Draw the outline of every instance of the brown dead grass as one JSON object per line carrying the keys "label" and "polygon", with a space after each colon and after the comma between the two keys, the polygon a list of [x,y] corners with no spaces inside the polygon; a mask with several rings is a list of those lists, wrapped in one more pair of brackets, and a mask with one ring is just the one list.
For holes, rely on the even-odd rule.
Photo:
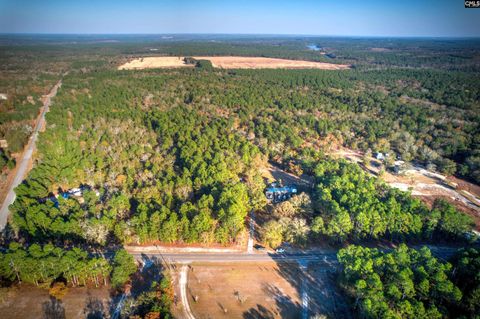
{"label": "brown dead grass", "polygon": [[[312,69],[337,70],[350,69],[349,65],[297,60],[291,60],[274,58],[256,57],[221,56],[216,56],[212,57],[206,56],[198,56],[194,59],[201,60],[210,60],[214,68],[235,69]],[[119,70],[143,69],[152,68],[166,68],[189,67],[193,66],[185,64],[182,57],[145,57],[143,58],[136,59],[119,66]]]}
{"label": "brown dead grass", "polygon": [[[20,319],[35,318],[46,318],[45,313],[45,308],[52,304],[48,292],[48,290],[25,284],[23,285],[17,285],[8,289],[8,295],[3,302],[0,302],[0,318],[16,318]],[[89,310],[89,305],[98,305],[106,315],[109,311],[110,296],[108,288],[104,287],[100,288],[92,288],[82,287],[80,288],[70,288],[62,300],[61,305],[65,312],[65,318],[84,318],[88,316]]]}
{"label": "brown dead grass", "polygon": [[[296,263],[259,262],[252,264],[234,264],[230,263],[220,264],[193,264],[189,271],[188,276],[187,292],[191,309],[196,318],[302,318],[302,290],[307,291],[309,302],[307,314],[309,318],[314,314],[320,314],[330,318],[351,318],[350,310],[344,296],[340,291],[336,283],[334,268],[328,266],[311,264],[305,271],[300,270]],[[197,303],[194,300],[194,296],[198,297]]]}
{"label": "brown dead grass", "polygon": [[[276,263],[257,263],[253,264],[195,265],[189,271],[187,292],[190,306],[194,315],[198,318],[254,318],[256,314],[263,314],[263,317],[278,318],[282,317],[289,318],[299,317],[300,301],[298,287],[287,279],[283,277]],[[296,266],[291,265],[291,269],[295,273]],[[198,302],[194,301],[193,296],[198,296]]]}

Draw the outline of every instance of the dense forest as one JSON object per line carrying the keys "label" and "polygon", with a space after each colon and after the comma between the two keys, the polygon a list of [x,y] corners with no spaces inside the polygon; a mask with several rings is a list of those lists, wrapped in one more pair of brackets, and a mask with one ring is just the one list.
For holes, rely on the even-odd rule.
{"label": "dense forest", "polygon": [[[393,139],[392,146],[404,158],[412,159],[424,153],[417,150],[418,141],[414,137],[415,131],[389,129],[382,137],[380,128],[369,129],[367,122],[377,126],[381,122],[359,115],[365,106],[328,99],[317,91],[331,90],[333,85],[338,89],[344,75],[340,72],[286,71],[229,72],[193,70],[120,72],[114,75],[110,72],[68,75],[47,119],[49,127],[42,135],[39,146],[41,156],[25,183],[17,189],[18,198],[12,208],[14,229],[23,236],[38,240],[53,239],[63,242],[74,237],[89,244],[104,245],[113,240],[120,243],[169,242],[234,243],[242,240],[245,218],[250,209],[264,207],[263,182],[259,169],[269,160],[282,164],[294,160],[305,171],[317,176],[314,213],[320,213],[321,233],[343,240],[347,234],[357,238],[386,236],[395,239],[418,235],[432,236],[433,230],[440,229],[453,236],[460,236],[470,228],[471,220],[440,204],[430,211],[417,200],[413,200],[408,194],[393,190],[366,176],[357,166],[325,159],[324,148],[314,149],[329,133],[350,146],[374,147],[379,144],[387,148],[385,140],[408,137],[413,145]],[[81,202],[74,198],[59,199],[57,203],[48,199],[49,195],[88,184]],[[423,144],[419,149],[446,161],[432,148]],[[393,111],[390,116],[402,128],[401,117]],[[471,133],[454,130],[468,141]],[[431,146],[444,144],[433,139]],[[442,116],[437,109],[431,116]],[[403,121],[410,121],[413,115],[409,114]],[[342,227],[334,223],[352,223]],[[368,137],[369,132],[375,132],[373,138]],[[448,139],[450,147],[456,144]],[[343,112],[336,111],[345,105]]]}
{"label": "dense forest", "polygon": [[430,238],[436,234],[443,238],[462,238],[473,226],[473,220],[467,215],[457,212],[453,206],[444,200],[437,199],[430,211],[419,199],[412,198],[408,193],[392,188],[372,177],[368,177],[366,173],[356,165],[351,164],[344,161],[324,161],[315,168],[318,184],[316,192],[319,207],[322,214],[316,218],[316,225],[326,225],[321,231],[326,234],[337,238],[341,240],[347,237],[362,238],[376,238],[387,235],[391,240],[407,239],[411,237],[423,237]]}
{"label": "dense forest", "polygon": [[462,317],[476,318],[480,305],[480,299],[478,295],[479,254],[477,250],[472,249],[461,252],[454,258],[453,263],[444,263],[435,258],[427,247],[417,250],[409,248],[403,244],[393,251],[387,252],[353,245],[341,250],[338,254],[339,261],[343,265],[342,280],[344,287],[354,300],[354,305],[359,312],[360,316],[368,318],[429,318]]}
{"label": "dense forest", "polygon": [[[407,161],[418,160],[449,175],[455,173],[479,182],[478,125],[479,94],[478,89],[478,42],[457,40],[374,39],[278,37],[259,38],[254,43],[247,37],[209,36],[201,37],[184,36],[166,37],[142,36],[138,37],[120,36],[107,39],[103,36],[94,37],[76,36],[76,45],[69,44],[72,39],[64,36],[45,36],[37,38],[11,38],[6,35],[0,38],[0,44],[4,42],[1,57],[8,72],[22,70],[43,71],[42,77],[50,77],[62,70],[75,70],[82,73],[112,68],[119,64],[119,56],[130,57],[150,55],[234,55],[263,56],[315,60],[329,59],[327,62],[352,63],[357,69],[346,72],[326,72],[310,70],[286,71],[275,70],[267,71],[246,70],[229,72],[226,76],[209,75],[208,82],[203,73],[183,79],[184,91],[210,100],[218,106],[231,108],[232,102],[245,113],[255,111],[253,124],[244,122],[248,129],[270,140],[286,139],[288,133],[274,126],[270,132],[264,132],[265,116],[273,116],[277,122],[284,124],[292,131],[310,135],[303,139],[310,143],[319,138],[334,136],[342,144],[359,150],[386,151],[393,150]],[[323,52],[335,52],[336,58],[326,58]],[[314,43],[321,51],[313,51],[307,47]],[[36,56],[34,65],[25,64],[32,56]],[[12,42],[26,45],[12,46]],[[228,81],[233,77],[241,81]]]}

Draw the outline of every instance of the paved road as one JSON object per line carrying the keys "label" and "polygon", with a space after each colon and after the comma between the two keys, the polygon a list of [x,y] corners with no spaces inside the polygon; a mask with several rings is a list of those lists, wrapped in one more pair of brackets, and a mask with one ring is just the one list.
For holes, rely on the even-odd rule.
{"label": "paved road", "polygon": [[[130,253],[138,260],[155,259],[172,263],[182,263],[203,262],[216,263],[239,262],[297,262],[303,264],[313,262],[325,266],[336,266],[338,263],[336,255],[338,251],[315,251],[280,254],[265,252],[258,252],[251,254],[243,252],[233,253],[187,253],[157,252],[153,253],[150,251],[145,253],[135,252]],[[431,250],[433,255],[444,260],[446,260],[453,256],[458,249],[453,247],[435,246],[427,245]],[[421,248],[416,246],[412,248]]]}
{"label": "paved road", "polygon": [[166,261],[170,263],[213,262],[214,263],[237,262],[296,262],[294,261],[310,262],[337,263],[336,256],[336,252],[323,253],[293,254],[256,253],[252,254],[244,253],[153,253],[149,252],[144,254],[140,253],[131,253],[138,260],[151,258],[152,259],[156,258],[162,261]]}
{"label": "paved road", "polygon": [[42,112],[38,118],[33,132],[28,143],[27,147],[24,152],[20,162],[17,166],[17,170],[13,180],[10,186],[6,197],[0,209],[0,230],[3,230],[7,222],[9,211],[9,207],[14,201],[16,196],[14,190],[23,180],[27,172],[33,153],[36,148],[36,143],[39,131],[45,123],[45,114],[49,111],[49,107],[51,103],[51,98],[55,96],[59,87],[61,87],[61,79],[51,90],[49,94],[45,96]]}

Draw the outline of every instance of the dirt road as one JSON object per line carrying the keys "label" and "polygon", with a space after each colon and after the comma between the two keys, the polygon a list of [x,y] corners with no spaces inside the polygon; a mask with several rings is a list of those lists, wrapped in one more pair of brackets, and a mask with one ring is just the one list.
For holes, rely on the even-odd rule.
{"label": "dirt road", "polygon": [[195,319],[195,318],[190,308],[188,299],[187,290],[188,265],[183,265],[181,269],[180,278],[180,285],[181,299],[184,310],[185,318],[188,319]]}
{"label": "dirt road", "polygon": [[14,190],[23,180],[28,172],[29,164],[31,161],[33,152],[36,148],[36,143],[39,130],[45,125],[45,114],[49,111],[49,107],[51,103],[51,99],[56,95],[58,89],[62,84],[61,79],[51,90],[49,94],[45,96],[44,103],[41,114],[38,118],[33,132],[30,138],[26,148],[20,161],[17,165],[16,173],[11,184],[8,188],[8,192],[0,210],[0,230],[3,230],[8,220],[9,207],[14,201],[16,196]]}

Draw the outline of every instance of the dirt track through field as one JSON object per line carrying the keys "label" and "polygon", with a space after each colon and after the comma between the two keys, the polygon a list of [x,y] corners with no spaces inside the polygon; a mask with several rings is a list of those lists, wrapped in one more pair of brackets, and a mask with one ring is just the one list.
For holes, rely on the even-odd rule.
{"label": "dirt track through field", "polygon": [[186,319],[195,319],[195,318],[190,308],[188,299],[187,290],[188,267],[187,265],[183,265],[181,269],[180,277],[180,281],[179,283],[180,285],[181,299],[184,310],[185,316]]}

